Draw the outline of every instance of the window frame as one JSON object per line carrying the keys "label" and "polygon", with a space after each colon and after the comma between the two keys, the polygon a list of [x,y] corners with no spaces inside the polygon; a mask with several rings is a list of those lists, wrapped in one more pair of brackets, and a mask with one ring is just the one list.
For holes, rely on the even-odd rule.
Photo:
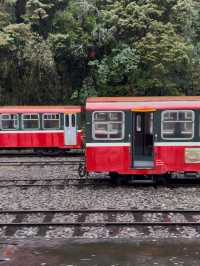
{"label": "window frame", "polygon": [[[194,124],[195,120],[195,114],[194,110],[188,109],[183,109],[185,110],[180,109],[176,109],[174,110],[166,110],[161,112],[161,139],[166,140],[190,140],[194,138],[194,130],[195,122]],[[189,139],[188,137],[186,138],[168,138],[163,136],[164,132],[163,131],[163,121],[166,121],[164,120],[164,116],[167,112],[168,113],[178,112],[176,113],[185,112],[189,112],[187,111],[191,112],[192,116],[192,120],[186,121],[188,120],[182,121],[184,120],[175,120],[171,122],[178,122],[176,121],[183,122],[188,122],[192,123],[192,135]]]}
{"label": "window frame", "polygon": [[[53,130],[60,129],[61,123],[61,117],[60,113],[43,113],[42,116],[42,129],[45,130]],[[44,121],[47,120],[51,120],[49,119],[44,119],[45,114],[46,115],[59,115],[59,119],[52,119],[55,120],[59,120],[59,127],[49,128],[45,128],[44,125]]]}
{"label": "window frame", "polygon": [[[40,130],[40,114],[38,113],[23,113],[21,116],[22,130]],[[24,116],[27,115],[37,115],[38,119],[37,118],[38,123],[38,127],[36,128],[24,128]],[[25,121],[33,120],[33,119],[25,119]],[[35,120],[37,119],[34,119],[34,121]]]}
{"label": "window frame", "polygon": [[[101,110],[103,111],[94,111],[92,114],[92,139],[95,140],[123,140],[125,136],[125,112],[123,111],[107,111]],[[121,124],[122,126],[122,136],[119,138],[113,138],[109,136],[110,137],[105,138],[101,138],[95,137],[95,124],[97,123],[101,124],[105,124],[109,125],[109,123]],[[99,121],[95,123],[94,118],[94,117],[96,113],[101,113],[99,112],[110,113],[121,113],[122,115],[122,120],[121,122],[117,121]],[[109,135],[109,133],[106,134]]]}
{"label": "window frame", "polygon": [[[19,114],[15,113],[1,113],[0,116],[1,123],[0,124],[2,132],[3,131],[12,131],[19,130]],[[8,129],[10,128],[6,129],[3,129],[2,124],[2,120],[4,120],[6,119],[2,119],[2,115],[10,115],[8,116],[12,115],[16,115],[17,117],[16,122],[17,120],[17,127],[16,128]]]}

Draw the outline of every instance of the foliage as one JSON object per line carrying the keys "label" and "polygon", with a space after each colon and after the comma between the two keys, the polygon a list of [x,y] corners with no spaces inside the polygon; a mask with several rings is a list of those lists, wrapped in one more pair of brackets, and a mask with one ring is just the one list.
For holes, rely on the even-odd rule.
{"label": "foliage", "polygon": [[83,103],[86,97],[94,95],[110,96],[125,95],[162,95],[199,94],[200,73],[200,6],[198,0],[105,0],[4,0],[0,2],[0,86],[1,104],[44,104]]}

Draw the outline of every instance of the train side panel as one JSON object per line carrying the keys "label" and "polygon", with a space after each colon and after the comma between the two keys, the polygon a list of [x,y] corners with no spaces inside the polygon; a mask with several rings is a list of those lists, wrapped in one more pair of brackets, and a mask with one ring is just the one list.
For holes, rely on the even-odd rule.
{"label": "train side panel", "polygon": [[[200,163],[186,163],[186,159],[185,154],[185,150],[192,147],[179,147],[175,146],[163,147],[155,146],[155,166],[151,169],[134,169],[131,167],[132,159],[130,149],[130,147],[108,147],[87,147],[86,151],[87,165],[87,170],[90,172],[116,172],[120,174],[139,174],[143,175],[150,174],[164,174],[170,172],[183,172],[200,171]],[[200,149],[195,146],[191,148]]]}
{"label": "train side panel", "polygon": [[113,172],[125,175],[159,175],[177,172],[200,172],[200,106],[200,97],[150,97],[152,98],[144,97],[121,97],[103,98],[99,97],[88,99],[86,107],[87,114],[86,119],[86,167],[89,172]]}
{"label": "train side panel", "polygon": [[35,147],[44,148],[60,148],[62,149],[67,148],[71,148],[78,149],[82,147],[82,132],[80,129],[77,133],[77,145],[64,145],[64,134],[63,130],[59,131],[55,131],[53,132],[45,131],[27,131],[26,133],[22,131],[16,132],[4,132],[4,131],[0,133],[0,148],[31,148],[29,147],[37,148]]}

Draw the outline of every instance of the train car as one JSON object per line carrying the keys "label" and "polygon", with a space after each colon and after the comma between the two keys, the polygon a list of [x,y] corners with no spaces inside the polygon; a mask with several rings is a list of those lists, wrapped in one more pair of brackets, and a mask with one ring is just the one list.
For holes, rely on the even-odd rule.
{"label": "train car", "polygon": [[5,106],[0,108],[0,149],[18,149],[31,148],[41,150],[78,149],[82,148],[82,142],[81,117],[81,106]]}
{"label": "train car", "polygon": [[134,180],[147,179],[154,179],[162,177],[178,176],[184,173],[200,173],[200,97],[187,96],[164,97],[160,97],[106,97],[88,98],[86,105],[86,170],[89,172],[108,172],[113,179],[119,176],[130,177]]}

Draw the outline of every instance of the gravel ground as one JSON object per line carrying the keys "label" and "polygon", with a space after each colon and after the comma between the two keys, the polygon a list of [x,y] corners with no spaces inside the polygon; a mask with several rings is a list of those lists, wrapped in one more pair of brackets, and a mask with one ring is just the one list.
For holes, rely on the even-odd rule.
{"label": "gravel ground", "polygon": [[38,166],[0,166],[0,179],[6,179],[4,178],[11,179],[16,178],[21,179],[25,178],[34,179],[39,178],[37,179],[50,178],[63,178],[68,177],[72,178],[77,176],[78,168],[78,166],[64,165],[60,165],[58,166],[46,166],[42,167]]}
{"label": "gravel ground", "polygon": [[168,209],[176,209],[178,208],[198,210],[200,205],[200,188],[181,188],[170,189],[165,187],[161,187],[157,189],[150,187],[137,188],[131,187],[112,187],[104,188],[102,187],[98,188],[86,187],[81,188],[71,187],[67,187],[61,191],[53,187],[48,189],[44,188],[31,187],[25,190],[13,187],[11,188],[0,188],[0,209],[21,209],[19,208],[28,209],[47,209],[52,208],[61,210],[67,208],[75,209],[80,208],[135,208],[140,209],[144,208],[149,209],[149,208]]}
{"label": "gravel ground", "polygon": [[[3,178],[11,179],[16,178],[22,179],[25,178],[31,178],[29,179],[38,178],[40,179],[45,178],[61,178],[68,177],[72,178],[77,176],[78,170],[78,165],[60,165],[50,166],[52,165],[38,166],[35,165],[31,166],[27,166],[23,165],[19,166],[5,165],[6,166],[0,164],[0,179]],[[49,162],[53,161],[66,162],[74,161],[78,161],[82,158],[80,157],[34,157],[22,157],[10,158],[2,157],[4,158],[0,158],[0,162],[7,162],[5,161],[13,162],[17,162],[24,161],[28,162],[41,161],[49,161]]]}
{"label": "gravel ground", "polygon": [[[0,188],[0,209],[6,210],[29,209],[81,209],[116,208],[125,209],[129,208],[148,209],[194,209],[198,210],[200,202],[200,188],[177,188],[171,189],[164,187],[160,187],[156,189],[152,187],[119,187],[101,188],[95,189],[91,187],[85,187],[81,189],[68,187],[63,190],[58,190],[54,188],[46,189],[34,188],[30,188],[26,190],[22,190],[18,188]],[[137,227],[133,228],[119,228],[115,230],[111,228],[94,227],[88,228],[83,226],[77,236],[74,228],[49,228],[46,233],[45,238],[69,238],[73,237],[94,238],[120,237],[131,238],[162,238],[175,237],[200,238],[200,230],[190,227],[180,227],[173,229],[159,227],[148,227],[143,230]],[[28,238],[37,236],[38,228],[21,228],[16,231],[14,237],[21,238]],[[55,215],[53,222],[62,222],[67,221],[72,222],[77,221],[77,215],[59,215]],[[100,222],[105,220],[102,214],[89,214],[86,218],[85,222]],[[118,213],[114,220],[123,222],[130,221],[134,221],[134,217],[130,214],[123,215]],[[162,221],[161,215],[159,214],[144,214],[144,221]],[[173,222],[180,221],[185,222],[186,220],[184,216],[180,214],[171,214],[168,215],[168,219]],[[41,215],[33,215],[24,218],[24,221],[41,222],[45,218]],[[11,216],[0,217],[1,222],[10,221]],[[194,219],[199,221],[199,216],[195,214]],[[0,234],[2,237],[3,233],[0,229]]]}
{"label": "gravel ground", "polygon": [[[159,187],[156,189],[152,187],[99,187],[85,187],[81,188],[73,187],[67,187],[61,191],[53,187],[48,188],[31,187],[24,190],[16,187],[4,188],[0,188],[0,209],[4,210],[35,209],[47,210],[50,209],[62,210],[67,209],[108,209],[112,208],[121,209],[190,209],[199,210],[200,202],[200,187],[184,188],[183,187],[175,188]],[[148,227],[144,229],[138,227],[124,228],[91,227],[93,228],[82,227],[77,235],[77,228],[59,228],[49,228],[46,233],[45,238],[69,238],[73,237],[94,238],[105,238],[110,237],[119,238],[162,238],[175,237],[200,238],[200,229],[191,227],[180,227],[175,229],[171,229],[163,227]],[[23,166],[0,166],[0,178],[35,178],[49,178],[78,177],[74,170],[75,166],[47,166],[41,167],[35,166],[31,167]],[[14,237],[21,238],[37,237],[38,228],[20,228],[15,232]],[[52,222],[63,222],[67,221],[72,222],[77,221],[77,215],[55,215]],[[102,214],[91,214],[86,216],[85,222],[101,222],[105,220]],[[143,217],[143,221],[153,221],[158,222],[162,220],[162,216],[158,213],[153,215],[148,213]],[[123,215],[117,214],[114,221],[125,222],[127,221],[132,222],[135,218],[130,214]],[[28,221],[37,222],[42,222],[44,218],[41,214],[24,217],[24,222]],[[171,214],[168,215],[168,219],[172,222],[176,221],[185,222],[186,220],[184,216],[180,214]],[[13,217],[3,215],[0,219],[1,222],[10,222]],[[193,221],[200,221],[200,215],[193,216]],[[0,228],[0,236],[3,237],[5,228]],[[22,160],[38,160],[35,158],[19,158]],[[78,158],[67,158],[67,160],[78,160]],[[51,158],[48,160],[54,160],[57,158]],[[45,157],[40,160],[47,160]],[[58,160],[64,160],[62,157]]]}

